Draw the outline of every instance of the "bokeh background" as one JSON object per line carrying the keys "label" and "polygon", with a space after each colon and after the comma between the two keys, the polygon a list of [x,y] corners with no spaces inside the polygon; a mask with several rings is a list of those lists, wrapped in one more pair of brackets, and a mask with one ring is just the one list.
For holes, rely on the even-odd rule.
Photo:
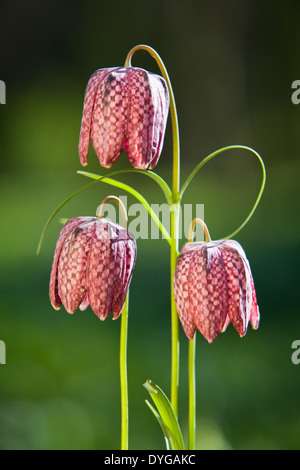
{"label": "bokeh background", "polygon": [[[267,186],[261,203],[251,221],[236,237],[246,251],[252,267],[261,313],[261,324],[257,332],[250,329],[242,340],[231,326],[211,346],[198,334],[197,341],[197,448],[202,449],[300,449],[300,366],[292,363],[292,342],[300,338],[299,297],[299,233],[300,107],[291,103],[292,82],[300,78],[299,2],[274,0],[205,1],[201,0],[68,1],[2,0],[0,6],[0,79],[6,82],[6,105],[0,105],[0,150],[1,160],[0,193],[1,226],[0,239],[0,339],[6,343],[6,364],[0,365],[0,449],[118,449],[120,445],[119,340],[120,321],[100,322],[91,310],[71,316],[64,311],[55,312],[48,301],[48,281],[57,236],[61,226],[58,218],[95,214],[96,207],[107,194],[125,195],[118,190],[98,183],[66,205],[47,230],[40,255],[35,254],[41,231],[50,214],[65,198],[89,181],[79,174],[78,142],[84,90],[89,77],[96,68],[122,65],[129,49],[140,42],[152,46],[163,58],[172,82],[178,109],[181,140],[181,177],[183,181],[202,158],[221,147],[238,143],[252,147],[264,158],[267,170]],[[130,410],[130,449],[164,449],[164,441],[158,424],[145,403],[148,396],[142,384],[150,378],[170,394],[170,357],[169,248],[165,240],[138,240],[138,257],[130,294],[128,363]],[[245,219],[255,200],[261,181],[261,168],[254,156],[243,151],[225,153],[202,168],[187,191],[183,202],[205,204],[205,218],[213,239],[228,235]],[[181,342],[179,419],[185,438],[187,431],[187,340],[180,329]],[[154,183],[139,174],[119,178],[133,185],[151,202],[164,202]],[[169,121],[163,153],[155,171],[171,183],[172,145]],[[137,52],[132,60],[134,65],[158,72],[155,62],[146,52]],[[101,168],[91,147],[87,171],[107,173]],[[130,167],[124,153],[113,169]]]}

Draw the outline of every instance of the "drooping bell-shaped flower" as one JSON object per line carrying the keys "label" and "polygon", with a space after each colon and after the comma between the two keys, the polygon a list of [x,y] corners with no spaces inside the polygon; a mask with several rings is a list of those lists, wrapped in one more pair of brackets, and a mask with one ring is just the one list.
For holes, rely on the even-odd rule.
{"label": "drooping bell-shaped flower", "polygon": [[136,258],[136,242],[132,234],[117,224],[105,218],[83,217],[76,217],[68,220],[60,232],[55,251],[50,279],[49,294],[52,305],[57,311],[63,304],[68,313],[73,313],[78,308],[84,310],[90,305],[95,314],[102,320],[106,319],[111,312],[116,319],[120,314],[124,305]]}
{"label": "drooping bell-shaped flower", "polygon": [[227,241],[191,242],[184,245],[178,257],[174,276],[174,293],[178,314],[185,333],[189,339],[193,339],[196,329],[198,329],[210,344],[221,332],[225,330],[230,322],[242,337],[246,334],[249,321],[254,329],[258,329],[260,317],[251,269],[244,251],[240,244],[232,239]]}
{"label": "drooping bell-shaped flower", "polygon": [[154,168],[158,161],[162,150],[169,107],[169,94],[167,85],[163,77],[149,72],[143,69],[134,67],[117,67],[100,69],[93,73],[88,82],[85,93],[79,143],[79,153],[81,164],[86,167],[90,137],[101,166],[109,168],[118,157],[124,148],[131,163],[136,168],[141,169]]}

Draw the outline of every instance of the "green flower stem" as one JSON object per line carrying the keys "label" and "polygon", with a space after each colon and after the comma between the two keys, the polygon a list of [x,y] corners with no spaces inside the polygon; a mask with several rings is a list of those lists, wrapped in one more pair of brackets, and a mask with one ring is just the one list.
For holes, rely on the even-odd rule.
{"label": "green flower stem", "polygon": [[195,339],[189,341],[189,349],[188,366],[189,388],[189,414],[188,437],[188,450],[194,450],[195,448],[196,422],[196,391],[195,368],[196,344],[196,332],[194,338]]}
{"label": "green flower stem", "polygon": [[[188,450],[195,450],[196,423],[196,385],[195,370],[196,348],[196,331],[193,340],[189,340],[188,359],[188,372],[189,394],[189,406],[188,429]],[[199,218],[196,218],[191,221],[189,229],[188,238],[189,243],[193,241],[194,229],[197,223],[201,225],[204,230],[206,243],[210,241],[210,237],[208,229],[205,223]]]}
{"label": "green flower stem", "polygon": [[121,321],[120,344],[120,376],[121,398],[121,450],[128,450],[128,428],[129,424],[128,413],[128,390],[127,367],[127,348],[128,326],[128,320],[129,292],[128,292],[123,309],[121,315]]}
{"label": "green flower stem", "polygon": [[178,416],[178,397],[179,375],[179,326],[178,315],[174,295],[173,282],[178,252],[178,206],[175,206],[175,209],[171,211],[171,243],[170,276],[171,307],[171,328],[172,332],[171,341],[172,339],[171,348],[171,403],[176,416]]}
{"label": "green flower stem", "polygon": [[171,382],[171,404],[177,417],[178,414],[178,394],[179,372],[179,334],[178,317],[173,290],[173,280],[178,252],[178,224],[180,184],[180,153],[179,130],[178,119],[174,95],[170,79],[165,66],[161,58],[155,50],[144,44],[136,46],[129,51],[125,61],[125,66],[131,66],[131,59],[134,53],[139,50],[146,50],[155,60],[167,84],[170,98],[170,111],[172,126],[173,148],[173,163],[172,186],[172,206],[170,206],[171,216],[171,242],[170,265],[171,293],[171,317],[172,339],[172,359]]}
{"label": "green flower stem", "polygon": [[[127,371],[127,345],[128,329],[129,293],[128,291],[122,311],[121,316],[120,348],[120,377],[121,399],[121,450],[128,450],[128,394]],[[121,200],[117,197],[112,195],[113,196],[107,196],[102,202],[99,207],[97,215],[100,219],[103,216],[105,204],[110,201],[114,201],[118,206],[122,214],[124,228],[128,230],[128,218],[125,206]]]}
{"label": "green flower stem", "polygon": [[253,149],[249,147],[241,145],[233,145],[231,146],[224,147],[216,151],[209,155],[200,162],[194,169],[188,177],[182,186],[179,196],[180,201],[183,195],[183,194],[187,188],[193,178],[200,169],[208,162],[213,158],[222,153],[228,150],[239,149],[243,149],[249,151],[255,155],[258,159],[261,165],[263,175],[262,180],[261,186],[256,200],[249,214],[242,224],[233,232],[229,235],[225,237],[222,237],[223,240],[227,239],[232,238],[247,224],[253,215],[259,203],[263,193],[265,187],[266,179],[266,171],[264,163],[260,155]]}

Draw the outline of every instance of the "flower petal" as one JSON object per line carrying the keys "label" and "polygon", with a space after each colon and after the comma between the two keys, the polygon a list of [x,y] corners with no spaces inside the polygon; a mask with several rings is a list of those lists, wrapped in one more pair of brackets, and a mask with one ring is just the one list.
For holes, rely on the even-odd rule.
{"label": "flower petal", "polygon": [[251,325],[254,330],[258,329],[260,321],[260,317],[259,306],[258,308],[256,293],[250,265],[247,259],[246,260],[246,269],[248,269],[250,278],[251,294],[251,298],[250,317],[250,321]]}
{"label": "flower petal", "polygon": [[189,291],[189,278],[190,262],[193,255],[193,251],[186,251],[184,246],[177,259],[176,267],[174,277],[174,281],[173,286],[174,290],[174,294],[177,310],[183,329],[185,333],[189,339],[193,339],[196,329],[196,325],[190,307],[190,303],[191,301]]}
{"label": "flower petal", "polygon": [[228,303],[228,298],[226,277],[226,273],[223,261],[218,248],[205,246],[200,250],[195,250],[190,264],[189,285],[190,296],[192,300],[190,306],[196,325],[199,330],[209,343],[213,342],[216,337],[221,333],[225,323],[227,315]]}
{"label": "flower petal", "polygon": [[91,129],[92,119],[94,110],[95,100],[97,95],[97,91],[101,82],[104,78],[113,68],[106,68],[104,69],[99,69],[94,72],[90,78],[87,85],[85,93],[83,109],[81,125],[79,141],[79,155],[81,163],[84,167],[87,165],[88,152]]}
{"label": "flower petal", "polygon": [[[120,267],[119,279],[118,278],[115,283],[115,287],[113,305],[113,310],[114,318],[118,318],[123,308],[126,298],[129,286],[132,278],[133,270],[135,264],[136,258],[136,242],[133,236],[126,229],[121,229],[119,234],[119,238],[118,242],[113,243],[112,246],[117,243],[119,246],[119,251],[121,248],[121,256],[115,257],[116,261],[118,259]],[[120,282],[118,286],[117,280]]]}
{"label": "flower petal", "polygon": [[158,76],[149,73],[150,81],[152,81],[154,75],[156,83],[156,86],[151,87],[156,90],[157,97],[156,100],[154,120],[154,128],[152,149],[152,160],[149,167],[151,170],[155,167],[159,159],[162,150],[167,122],[169,107],[169,94],[167,85],[164,79]]}
{"label": "flower petal", "polygon": [[128,103],[127,126],[127,133],[126,150],[130,161],[134,167],[142,169],[147,169],[152,158],[152,131],[154,110],[153,108],[151,92],[147,73],[144,69],[131,68],[127,76]]}
{"label": "flower petal", "polygon": [[227,328],[231,322],[231,320],[229,316],[227,315],[224,325],[222,329],[222,333],[226,331]]}
{"label": "flower petal", "polygon": [[103,219],[98,219],[96,222],[94,235],[90,247],[89,258],[87,268],[87,283],[88,297],[90,305],[95,314],[102,320],[105,320],[112,310],[112,300],[115,263],[114,259],[111,255],[111,241],[109,228],[107,220]]}
{"label": "flower petal", "polygon": [[85,222],[93,220],[93,218],[89,217],[76,217],[68,220],[65,224],[61,230],[57,241],[56,246],[52,267],[50,278],[49,289],[49,293],[50,301],[53,307],[57,310],[59,310],[62,304],[60,297],[58,293],[57,272],[58,264],[62,248],[68,236],[76,227]]}
{"label": "flower petal", "polygon": [[62,249],[59,261],[57,278],[58,280],[58,292],[64,306],[68,313],[73,313],[79,306],[85,298],[87,288],[86,281],[86,270],[88,255],[90,244],[95,228],[95,220],[91,221],[93,222],[82,224],[76,228],[67,238]]}
{"label": "flower petal", "polygon": [[[233,240],[228,240],[224,242],[224,247],[236,253],[235,257],[239,257],[239,262],[240,268],[238,268],[240,275],[240,280],[239,282],[241,290],[240,299],[240,319],[238,322],[237,327],[234,325],[238,332],[243,336],[246,334],[249,321],[254,329],[257,329],[259,325],[260,317],[252,274],[249,262],[241,245],[237,242]],[[242,263],[243,267],[240,267]]]}
{"label": "flower petal", "polygon": [[[128,101],[127,128],[127,138],[125,142],[125,147],[129,160],[135,168],[147,169],[155,157],[158,160],[162,146],[167,117],[167,112],[169,103],[167,87],[163,78],[139,68],[129,68],[127,79]],[[163,103],[164,107],[161,106],[162,102],[162,97],[164,97]]]}
{"label": "flower petal", "polygon": [[106,75],[99,85],[95,99],[95,103],[92,120],[91,134],[92,142],[100,163],[104,167],[109,168],[118,157],[123,148],[123,144],[125,139],[126,127],[127,98],[126,83],[126,79],[127,69],[123,68],[115,68]]}
{"label": "flower petal", "polygon": [[248,277],[246,274],[245,267],[242,259],[236,250],[220,247],[227,275],[228,301],[228,315],[234,327],[242,337],[246,334],[250,315],[249,306],[247,300],[247,287]]}

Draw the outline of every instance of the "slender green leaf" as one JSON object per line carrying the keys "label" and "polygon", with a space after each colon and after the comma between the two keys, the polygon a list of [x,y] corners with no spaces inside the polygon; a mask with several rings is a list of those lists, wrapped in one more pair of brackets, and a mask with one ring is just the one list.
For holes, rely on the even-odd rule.
{"label": "slender green leaf", "polygon": [[[100,181],[107,184],[117,187],[126,191],[134,196],[137,200],[143,204],[154,221],[169,244],[171,245],[171,240],[170,236],[168,232],[164,226],[160,221],[156,214],[152,209],[150,205],[144,197],[132,187],[124,183],[117,181],[106,176],[103,176],[88,172],[78,171],[77,173],[81,174],[85,176],[93,179],[96,181]],[[121,170],[119,171],[113,173],[115,174],[119,174],[133,170]]]}
{"label": "slender green leaf", "polygon": [[[170,207],[173,203],[171,190],[163,178],[156,174],[156,173],[149,170],[130,169],[126,169],[124,170],[120,170],[114,173],[116,174],[129,173],[136,173],[141,174],[150,178],[158,184],[158,185],[162,190],[165,196],[167,202]],[[97,177],[100,178],[101,176],[96,174],[80,170],[76,173],[93,178]]]}
{"label": "slender green leaf", "polygon": [[169,244],[171,243],[170,235],[154,212],[149,204],[142,195],[128,185],[114,180],[108,177],[123,173],[128,170],[119,170],[121,171],[110,172],[107,176],[103,176],[97,175],[91,173],[83,172],[78,171],[79,174],[82,174],[91,178],[95,180],[86,185],[73,193],[69,196],[55,209],[46,222],[42,231],[39,241],[36,253],[37,254],[41,253],[40,252],[45,234],[46,231],[52,221],[61,209],[72,199],[86,189],[90,188],[90,187],[98,182],[102,181],[105,183],[121,188],[130,193],[138,199],[146,208],[148,212],[156,223]]}
{"label": "slender green leaf", "polygon": [[150,404],[148,400],[145,400],[145,402],[152,412],[153,414],[156,418],[161,427],[162,431],[163,432],[166,444],[166,449],[169,450],[172,448],[173,437],[171,433],[167,428],[165,425],[156,409]]}
{"label": "slender green leaf", "polygon": [[93,180],[93,182],[81,188],[72,194],[63,201],[54,211],[50,216],[45,224],[41,234],[36,253],[38,255],[40,252],[42,245],[45,233],[48,227],[54,218],[57,214],[64,206],[66,204],[73,198],[83,191],[84,190],[90,187],[97,182]]}
{"label": "slender green leaf", "polygon": [[[149,393],[158,411],[160,418],[159,422],[162,428],[164,433],[165,439],[167,439],[171,450],[184,450],[184,445],[181,430],[177,419],[173,409],[169,400],[160,387],[150,380],[148,380],[143,384]],[[156,417],[157,419],[157,414],[154,413]]]}
{"label": "slender green leaf", "polygon": [[200,162],[194,169],[188,177],[182,187],[180,193],[180,199],[182,198],[183,194],[198,171],[208,162],[213,158],[218,155],[228,150],[239,149],[243,149],[249,151],[255,155],[258,159],[261,165],[262,169],[263,176],[261,185],[259,193],[253,206],[249,214],[242,224],[233,232],[229,235],[221,238],[224,239],[232,238],[246,225],[253,215],[259,203],[263,193],[265,187],[266,179],[266,171],[264,163],[260,155],[253,149],[249,147],[241,145],[232,145],[220,149],[216,151],[209,155]]}

